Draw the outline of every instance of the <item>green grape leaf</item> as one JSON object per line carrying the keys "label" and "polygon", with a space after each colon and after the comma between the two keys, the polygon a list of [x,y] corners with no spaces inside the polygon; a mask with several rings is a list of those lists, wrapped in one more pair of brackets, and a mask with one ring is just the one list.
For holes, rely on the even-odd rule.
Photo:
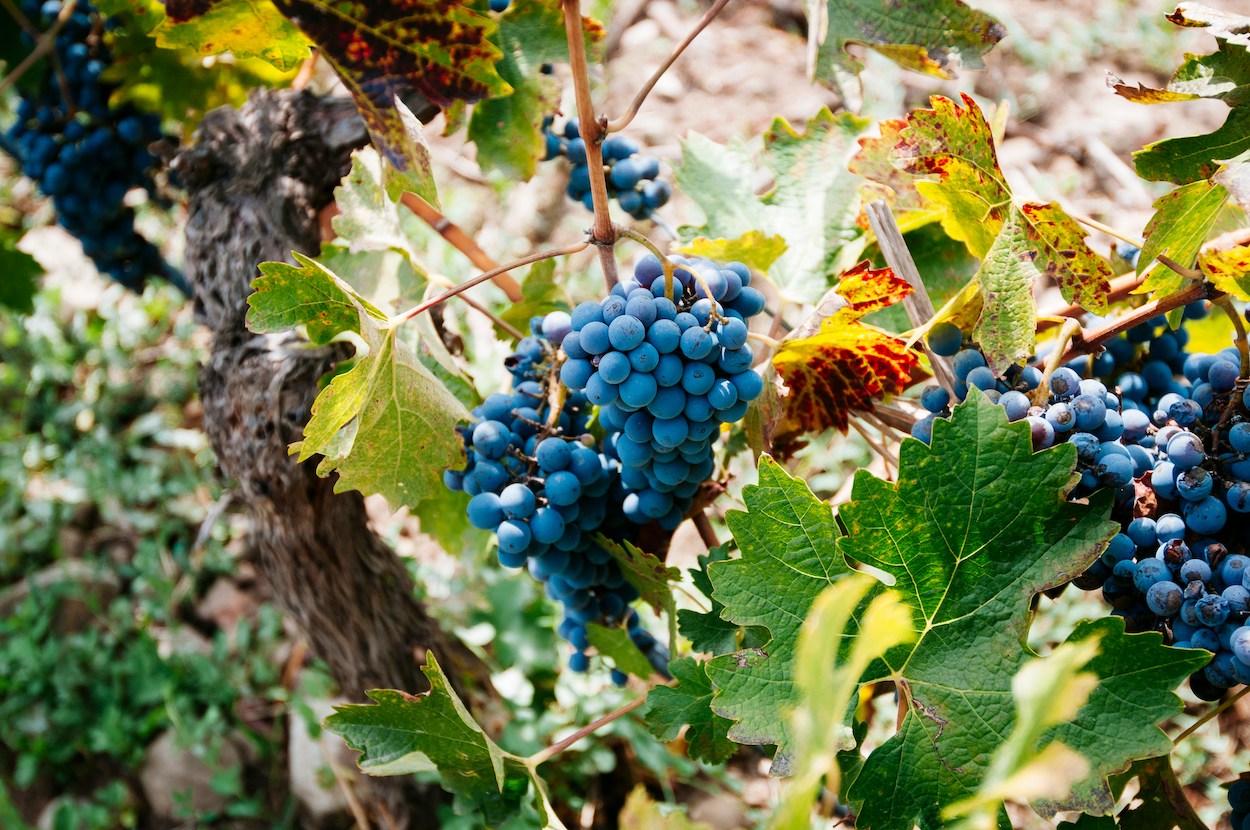
{"label": "green grape leaf", "polygon": [[654,674],[654,669],[650,662],[634,643],[630,637],[628,630],[623,626],[608,627],[592,622],[587,625],[587,636],[591,645],[616,668],[623,672],[645,679]]}
{"label": "green grape leaf", "polygon": [[790,774],[794,737],[787,713],[799,702],[799,693],[792,678],[798,632],[812,603],[824,588],[850,570],[836,549],[837,527],[830,506],[816,498],[802,481],[792,477],[769,457],[760,458],[758,483],[745,488],[742,495],[747,511],[730,511],[725,518],[743,556],[739,559],[713,563],[708,567],[716,598],[725,605],[722,616],[740,625],[766,627],[772,637],[761,647],[714,658],[707,665],[707,673],[717,691],[712,706],[714,712],[735,722],[728,736],[739,743],[780,745],[773,764],[776,775]]}
{"label": "green grape leaf", "polygon": [[324,456],[317,469],[323,477],[337,471],[336,491],[354,489],[383,495],[393,506],[414,504],[442,488],[441,473],[444,468],[463,466],[463,446],[454,428],[470,417],[467,409],[397,336],[390,319],[317,262],[296,254],[300,268],[281,263],[262,263],[249,304],[248,325],[256,332],[277,332],[302,324],[313,341],[321,344],[347,331],[359,336],[366,348],[349,371],[336,375],[315,400],[303,440],[290,448],[303,461],[317,454]]}
{"label": "green grape leaf", "polygon": [[1210,178],[1217,170],[1221,160],[1232,158],[1250,149],[1250,103],[1232,109],[1223,125],[1211,133],[1167,139],[1147,145],[1134,154],[1135,170],[1142,178],[1154,181],[1165,181],[1181,184],[1193,183]]}
{"label": "green grape leaf", "polygon": [[639,592],[640,598],[658,613],[662,611],[674,616],[675,603],[670,583],[680,582],[680,571],[676,568],[667,566],[654,555],[641,550],[625,539],[617,542],[601,534],[595,534],[594,540],[617,561],[626,580]]}
{"label": "green grape leaf", "polygon": [[854,751],[858,742],[852,728],[844,725],[847,710],[857,698],[859,679],[871,663],[881,657],[891,648],[914,638],[910,610],[899,603],[897,594],[890,591],[878,592],[860,615],[858,630],[853,638],[847,634],[848,622],[870,592],[879,584],[867,574],[855,574],[826,587],[813,604],[799,633],[794,668],[795,683],[799,690],[799,703],[790,715],[796,740],[793,776],[787,783],[770,826],[771,830],[810,830],[812,806],[818,801],[822,786],[836,793],[840,783],[839,753]]}
{"label": "green grape leaf", "polygon": [[1160,633],[1125,634],[1123,619],[1112,617],[1080,622],[1066,641],[1073,644],[1097,638],[1100,652],[1084,667],[1100,679],[1076,718],[1054,727],[1047,736],[1079,752],[1091,766],[1091,773],[1075,786],[1069,798],[1035,801],[1033,807],[1048,818],[1065,809],[1098,814],[1113,810],[1116,800],[1107,778],[1128,768],[1130,762],[1168,754],[1173,746],[1167,734],[1156,725],[1182,712],[1181,700],[1171,691],[1189,675],[1205,666],[1212,654],[1199,649],[1177,649],[1165,646]]}
{"label": "green grape leaf", "polygon": [[994,752],[986,775],[974,796],[951,805],[942,812],[945,819],[963,817],[960,827],[969,830],[995,826],[996,817],[1004,802],[1026,803],[1040,798],[1067,797],[1075,783],[1090,774],[1090,764],[1085,758],[1054,739],[1047,741],[1045,734],[1051,727],[1072,721],[1100,680],[1098,676],[1082,669],[1098,652],[1098,637],[1061,644],[1049,655],[1024,662],[1012,681],[1011,689],[1016,709],[1016,719],[1011,731]]}
{"label": "green grape leaf", "polygon": [[1161,103],[1202,98],[1223,100],[1231,109],[1223,125],[1211,133],[1166,139],[1148,145],[1134,155],[1136,170],[1142,178],[1184,185],[1210,178],[1222,162],[1250,150],[1250,40],[1246,33],[1250,28],[1250,17],[1232,14],[1197,3],[1181,3],[1166,18],[1178,26],[1207,29],[1217,40],[1218,51],[1204,56],[1189,55],[1163,90],[1138,85],[1135,89],[1112,77],[1112,86],[1119,95],[1141,103]]}
{"label": "green grape leaf", "polygon": [[1206,56],[1189,55],[1162,90],[1143,86],[1131,87],[1115,76],[1108,79],[1114,91],[1123,98],[1139,103],[1150,104],[1209,98],[1223,100],[1231,106],[1250,102],[1250,50],[1221,41],[1216,52]]}
{"label": "green grape leaf", "polygon": [[530,331],[530,321],[532,317],[544,315],[555,310],[570,311],[571,307],[560,283],[556,278],[556,262],[552,258],[538,262],[531,266],[521,286],[521,300],[508,306],[501,315],[503,320],[526,334]]}
{"label": "green grape leaf", "polygon": [[[1001,409],[976,392],[947,419],[936,422],[931,446],[904,440],[897,484],[881,481],[862,471],[857,475],[851,501],[838,514],[847,531],[838,548],[847,560],[884,571],[915,616],[916,645],[893,649],[861,679],[865,684],[894,680],[908,702],[901,729],[869,756],[849,791],[851,802],[862,806],[857,821],[866,830],[941,827],[940,809],[972,795],[986,772],[993,748],[1011,731],[1015,715],[1010,680],[1031,653],[1023,647],[1032,597],[1083,572],[1119,526],[1107,520],[1113,494],[1099,491],[1085,504],[1066,503],[1064,495],[1074,478],[1075,450],[1067,444],[1034,454],[1027,424],[1008,424]],[[1072,723],[1056,727],[1050,735],[1090,761],[1092,772],[1060,807],[1103,813],[1113,808],[1105,776],[1154,753],[1166,737],[1155,723],[1181,709],[1172,689],[1203,662],[1184,651],[1164,647],[1159,634],[1125,635],[1122,619],[1110,618],[1077,628],[1070,643],[1098,636],[1103,651],[1086,666],[1100,681]]]}
{"label": "green grape leaf", "polygon": [[649,798],[644,785],[638,784],[627,798],[619,817],[618,825],[619,830],[711,830],[710,826],[701,822],[692,821],[681,808],[666,813],[661,811],[658,804]]}
{"label": "green grape leaf", "polygon": [[495,65],[503,55],[490,40],[498,24],[488,16],[458,3],[414,5],[403,0],[340,0],[275,0],[276,6],[306,34],[335,69],[358,105],[374,144],[388,162],[386,193],[396,200],[403,191],[411,191],[432,204],[438,205],[429,154],[419,121],[403,102],[414,93],[443,108],[458,100],[472,101],[509,92],[512,88],[499,76]]}
{"label": "green grape leaf", "polygon": [[204,58],[228,52],[237,58],[259,58],[284,71],[293,69],[310,56],[309,42],[299,30],[287,20],[271,0],[168,0],[165,6],[166,18],[151,31],[160,47],[187,50]]}
{"label": "green grape leaf", "polygon": [[[568,62],[568,46],[560,5],[539,0],[515,0],[499,18],[499,27],[491,40],[504,57],[495,65],[500,75],[512,88],[511,92],[483,100],[476,105],[468,122],[468,136],[476,146],[478,164],[485,170],[495,170],[512,179],[528,180],[533,176],[539,159],[545,153],[545,141],[542,131],[543,119],[558,109],[562,87],[558,78],[541,72],[542,64]],[[588,48],[604,37],[602,26],[584,18],[584,31]]]}
{"label": "green grape leaf", "polygon": [[1241,245],[1224,251],[1200,253],[1198,259],[1199,267],[1208,280],[1218,289],[1244,302],[1250,300],[1250,246]]}
{"label": "green grape leaf", "polygon": [[281,262],[262,263],[259,267],[262,276],[254,282],[255,293],[249,298],[248,327],[259,333],[277,332],[303,325],[311,342],[319,345],[327,343],[344,332],[362,333],[366,327],[384,325],[388,320],[388,315],[361,298],[323,265],[300,254],[294,254],[299,266]]}
{"label": "green grape leaf", "polygon": [[651,689],[643,715],[649,730],[662,741],[674,741],[687,726],[686,737],[689,757],[710,763],[722,763],[732,757],[738,745],[728,737],[730,721],[713,712],[710,705],[713,698],[713,687],[707,672],[708,664],[686,657],[670,662],[669,669],[677,683],[676,687],[659,685]]}
{"label": "green grape leaf", "polygon": [[769,236],[759,231],[752,230],[734,239],[711,239],[704,237],[696,237],[675,250],[680,253],[712,259],[721,262],[738,261],[757,271],[766,272],[787,249],[786,241],[780,236]]}
{"label": "green grape leaf", "polygon": [[21,313],[31,313],[34,309],[34,297],[37,287],[38,278],[43,274],[43,268],[31,255],[19,250],[17,246],[20,236],[18,232],[3,228],[0,232],[0,280],[0,307],[5,307]]}
{"label": "green grape leaf", "polygon": [[1024,235],[1022,214],[1013,210],[985,257],[978,275],[983,303],[983,309],[974,331],[974,337],[983,350],[988,366],[999,376],[1012,364],[1022,364],[1034,352],[1036,317],[1034,288],[1039,272]]}
{"label": "green grape leaf", "polygon": [[340,212],[331,219],[332,228],[353,253],[392,250],[402,253],[414,268],[419,268],[419,258],[404,228],[399,200],[388,195],[385,186],[385,167],[379,154],[374,148],[365,148],[353,152],[351,169],[334,192],[334,201]]}
{"label": "green grape leaf", "polygon": [[814,302],[828,286],[831,277],[853,264],[863,244],[863,232],[857,225],[859,179],[845,167],[858,146],[854,140],[869,124],[847,112],[836,115],[823,108],[799,133],[783,119],[776,119],[764,137],[763,162],[773,177],[773,188],[761,197],[754,194],[751,183],[755,176],[755,163],[747,147],[739,141],[722,146],[694,132],[682,142],[683,157],[674,174],[679,187],[704,211],[705,222],[702,226],[681,228],[683,242],[690,243],[697,237],[737,239],[755,230],[766,238],[779,238],[787,247],[767,270],[768,277],[786,299],[801,303]]}
{"label": "green grape leaf", "polygon": [[550,827],[564,828],[551,812],[541,782],[523,759],[505,752],[484,733],[450,685],[432,653],[422,670],[430,684],[430,691],[417,696],[394,690],[374,690],[367,693],[375,704],[351,704],[335,706],[335,713],[327,718],[323,727],[344,739],[351,748],[362,751],[359,761],[360,770],[377,777],[433,771],[445,789],[480,808],[492,827],[518,813],[531,790],[536,796],[534,805]]}
{"label": "green grape leaf", "polygon": [[714,562],[723,561],[728,558],[727,547],[723,545],[698,558],[699,568],[689,570],[694,587],[708,598],[711,606],[710,611],[704,612],[691,609],[682,609],[677,612],[678,628],[681,635],[690,641],[692,650],[717,655],[725,654],[736,650],[741,627],[722,618],[723,604],[713,596],[713,586],[706,570]]}
{"label": "green grape leaf", "polygon": [[1203,179],[1179,187],[1154,202],[1155,213],[1144,230],[1145,243],[1139,257],[1137,271],[1147,277],[1134,293],[1151,293],[1158,297],[1168,296],[1184,288],[1189,281],[1158,261],[1156,257],[1163,253],[1183,267],[1192,267],[1200,250],[1228,199],[1228,191],[1221,185]]}
{"label": "green grape leaf", "polygon": [[982,56],[996,45],[1007,33],[1005,27],[994,18],[957,0],[908,0],[886,4],[867,0],[808,0],[807,7],[809,18],[809,54],[815,59],[808,71],[814,78],[843,86],[850,75],[861,72],[864,65],[847,51],[847,45],[856,44],[873,49],[905,68],[942,78],[954,78],[961,68],[983,68]]}

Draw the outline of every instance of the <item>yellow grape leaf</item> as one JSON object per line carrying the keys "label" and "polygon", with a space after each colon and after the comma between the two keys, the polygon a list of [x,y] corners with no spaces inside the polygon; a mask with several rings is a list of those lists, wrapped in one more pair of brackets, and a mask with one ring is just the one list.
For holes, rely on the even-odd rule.
{"label": "yellow grape leaf", "polygon": [[767,235],[757,230],[750,230],[741,236],[730,239],[721,238],[717,239],[699,236],[682,246],[676,249],[680,253],[704,257],[722,262],[731,261],[741,262],[753,269],[762,272],[767,272],[772,265],[787,249],[787,244],[784,238],[778,235]]}
{"label": "yellow grape leaf", "polygon": [[620,813],[618,826],[623,830],[712,830],[707,824],[690,820],[682,808],[676,808],[669,812],[662,811],[659,805],[649,797],[644,786],[639,783],[627,798],[626,802]]}
{"label": "yellow grape leaf", "polygon": [[1210,282],[1218,289],[1242,301],[1250,301],[1250,246],[1242,245],[1228,250],[1200,254],[1198,260],[1199,267]]}
{"label": "yellow grape leaf", "polygon": [[859,322],[864,315],[899,302],[912,291],[910,285],[887,268],[874,270],[865,262],[844,273],[836,291],[844,303],[824,317],[817,333],[784,341],[772,362],[790,392],[782,399],[783,419],[799,431],[816,432],[832,427],[844,432],[848,429],[850,410],[872,410],[874,400],[897,394],[905,389],[919,360],[902,339]]}

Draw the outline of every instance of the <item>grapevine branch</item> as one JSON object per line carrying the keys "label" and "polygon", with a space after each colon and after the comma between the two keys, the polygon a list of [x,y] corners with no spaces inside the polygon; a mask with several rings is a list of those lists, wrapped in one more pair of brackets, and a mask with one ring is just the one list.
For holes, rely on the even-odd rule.
{"label": "grapevine branch", "polygon": [[530,756],[525,760],[528,766],[535,768],[554,757],[582,739],[592,734],[604,726],[622,717],[643,705],[647,699],[647,695],[643,695],[579,729],[560,741]]}
{"label": "grapevine branch", "polygon": [[702,541],[709,550],[719,546],[720,543],[717,537],[714,529],[706,513],[701,510],[692,517],[692,521]]}
{"label": "grapevine branch", "polygon": [[[413,193],[405,192],[401,200],[405,207],[428,224],[450,244],[467,257],[473,265],[484,271],[496,270],[500,265],[488,255],[466,232],[431,205]],[[521,287],[509,274],[501,273],[491,280],[505,293],[510,302],[515,303],[522,299]]]}
{"label": "grapevine branch", "polygon": [[[4,93],[12,86],[46,54],[54,49],[57,35],[73,13],[77,7],[75,3],[66,3],[49,29],[39,37],[31,53],[11,72],[0,81],[0,94]],[[72,105],[69,97],[65,95],[65,100]]]}
{"label": "grapevine branch", "polygon": [[1072,340],[1072,344],[1062,356],[1061,364],[1084,354],[1090,354],[1101,348],[1102,344],[1119,334],[1153,317],[1184,306],[1191,302],[1208,297],[1208,287],[1205,283],[1195,283],[1184,290],[1161,299],[1152,301],[1125,315],[1088,330],[1079,330]]}
{"label": "grapevine branch", "polygon": [[1173,740],[1174,748],[1208,722],[1233,705],[1250,691],[1250,686],[1247,686],[1235,694],[1228,697],[1217,706],[1208,711],[1182,732]]}
{"label": "grapevine branch", "polygon": [[675,48],[666,59],[655,71],[637,93],[624,114],[608,123],[607,129],[614,132],[622,130],[628,126],[636,116],[645,100],[659,80],[670,68],[692,42],[721,11],[727,4],[729,0],[717,0],[708,10],[690,32]]}
{"label": "grapevine branch", "polygon": [[11,0],[0,0],[0,6],[12,16],[25,33],[34,40],[40,36],[40,32],[29,20],[17,5]]}
{"label": "grapevine branch", "polygon": [[413,307],[395,316],[392,321],[396,325],[401,324],[481,283],[492,279],[498,275],[522,266],[547,259],[575,254],[589,246],[590,242],[581,242],[561,248],[537,253],[519,259],[485,272]]}
{"label": "grapevine branch", "polygon": [[574,84],[580,133],[584,141],[594,210],[594,223],[590,232],[590,241],[597,246],[606,284],[609,290],[619,282],[613,248],[616,241],[616,231],[609,213],[609,198],[607,190],[602,153],[602,142],[607,126],[596,118],[590,91],[589,70],[585,47],[579,0],[561,0]]}

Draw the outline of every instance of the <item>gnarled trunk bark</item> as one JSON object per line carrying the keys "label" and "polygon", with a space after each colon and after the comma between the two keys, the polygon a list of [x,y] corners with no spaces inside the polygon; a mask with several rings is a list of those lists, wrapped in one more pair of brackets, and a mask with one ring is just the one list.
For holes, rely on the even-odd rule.
{"label": "gnarled trunk bark", "polygon": [[[243,109],[219,109],[204,119],[195,143],[174,162],[189,193],[189,218],[186,231],[186,272],[195,292],[197,313],[213,333],[211,357],[200,374],[205,425],[223,473],[234,481],[253,515],[262,571],[278,603],[302,626],[314,653],[325,660],[346,696],[362,699],[364,690],[385,687],[421,692],[428,687],[419,669],[427,650],[434,653],[466,700],[491,696],[487,669],[463,644],[442,631],[417,599],[406,567],[368,526],[363,499],[357,492],[333,493],[335,479],[318,477],[314,458],[300,465],[286,448],[300,438],[321,377],[345,354],[339,347],[313,348],[294,335],[256,335],[244,326],[250,285],[261,261],[290,260],[292,250],[315,256],[321,247],[317,215],[350,165],[349,151],[368,140],[352,103],[285,91],[255,95]],[[403,804],[392,789],[385,799],[392,812]]]}

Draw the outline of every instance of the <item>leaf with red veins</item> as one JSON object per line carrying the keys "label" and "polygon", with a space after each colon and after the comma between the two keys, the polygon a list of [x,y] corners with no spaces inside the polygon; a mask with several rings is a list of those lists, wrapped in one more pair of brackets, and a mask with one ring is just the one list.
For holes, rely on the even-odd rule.
{"label": "leaf with red veins", "polygon": [[784,341],[772,362],[790,392],[782,399],[783,421],[801,431],[816,432],[832,427],[844,432],[848,429],[851,410],[872,411],[874,401],[904,391],[918,365],[916,353],[901,339],[860,322],[864,315],[899,302],[912,291],[910,285],[887,268],[873,271],[866,261],[845,273],[835,291],[843,303],[829,314],[828,304],[821,304],[825,316],[814,334]]}

